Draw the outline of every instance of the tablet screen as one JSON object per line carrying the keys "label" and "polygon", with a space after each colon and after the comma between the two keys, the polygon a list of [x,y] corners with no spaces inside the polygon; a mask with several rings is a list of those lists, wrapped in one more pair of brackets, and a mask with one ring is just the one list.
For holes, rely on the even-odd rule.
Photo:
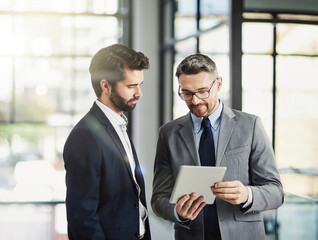
{"label": "tablet screen", "polygon": [[227,167],[218,167],[196,166],[192,166],[182,165],[180,168],[170,199],[169,203],[176,203],[178,200],[180,198],[186,194],[190,194],[195,191],[197,198],[203,195],[205,204],[213,204],[216,196],[212,194],[211,188],[216,182],[220,182],[223,178]]}

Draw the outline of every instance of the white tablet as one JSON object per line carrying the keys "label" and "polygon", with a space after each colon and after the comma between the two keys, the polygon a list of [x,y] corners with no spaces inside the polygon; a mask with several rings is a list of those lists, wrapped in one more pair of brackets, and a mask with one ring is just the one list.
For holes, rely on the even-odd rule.
{"label": "white tablet", "polygon": [[169,202],[172,203],[177,203],[178,199],[186,194],[190,194],[195,191],[197,198],[203,195],[205,204],[213,204],[216,196],[212,194],[211,188],[216,182],[220,182],[223,178],[227,167],[217,167],[195,166],[190,166],[182,165],[180,168]]}

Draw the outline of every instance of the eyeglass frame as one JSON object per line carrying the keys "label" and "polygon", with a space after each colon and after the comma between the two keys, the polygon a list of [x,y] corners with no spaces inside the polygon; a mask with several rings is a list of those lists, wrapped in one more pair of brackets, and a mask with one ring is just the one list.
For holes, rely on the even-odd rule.
{"label": "eyeglass frame", "polygon": [[[192,91],[187,91],[190,95],[191,93],[191,98],[186,100],[182,97],[181,96],[182,92],[181,94],[181,87],[179,84],[178,94],[181,99],[185,101],[190,101],[192,100],[194,95],[199,99],[206,99],[210,97],[210,92],[212,88],[214,85],[214,83],[221,77],[217,77],[213,82],[211,86],[208,90],[202,91],[190,92]],[[201,98],[196,95],[198,92],[205,93],[207,92],[208,94],[208,96],[203,98]]]}

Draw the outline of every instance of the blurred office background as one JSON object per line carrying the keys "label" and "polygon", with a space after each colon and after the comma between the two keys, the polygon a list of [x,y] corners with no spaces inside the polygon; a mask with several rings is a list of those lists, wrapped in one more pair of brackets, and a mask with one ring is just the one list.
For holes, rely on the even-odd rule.
{"label": "blurred office background", "polygon": [[[88,68],[92,55],[101,48],[117,42],[123,43],[143,52],[150,58],[151,68],[145,72],[145,81],[142,88],[144,95],[137,107],[129,116],[131,134],[134,140],[145,177],[148,202],[151,197],[152,174],[158,129],[163,124],[188,112],[185,103],[178,98],[177,91],[178,86],[174,74],[176,66],[187,55],[198,52],[209,55],[217,63],[223,82],[221,97],[223,102],[234,108],[259,115],[273,144],[285,192],[285,204],[277,210],[264,213],[266,233],[269,240],[318,240],[318,0],[312,0],[95,0],[0,0],[0,239],[11,240],[44,240],[67,239],[66,231],[64,170],[62,155],[64,142],[74,124],[89,110],[95,98],[90,82]],[[173,239],[173,227],[170,223],[155,216],[148,204],[153,240]]]}

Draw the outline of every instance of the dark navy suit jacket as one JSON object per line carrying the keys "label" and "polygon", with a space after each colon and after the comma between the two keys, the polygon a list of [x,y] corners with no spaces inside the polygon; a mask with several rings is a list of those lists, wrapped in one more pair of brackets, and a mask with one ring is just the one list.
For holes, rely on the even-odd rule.
{"label": "dark navy suit jacket", "polygon": [[[107,239],[126,240],[139,238],[139,209],[138,192],[132,174],[127,155],[118,135],[108,119],[99,107],[94,103],[93,107],[79,122],[71,132],[65,144],[63,155],[65,163],[67,192],[66,201],[69,239],[84,240],[95,240]],[[145,190],[144,182],[135,150],[131,142],[136,164],[136,178],[141,190],[141,201],[146,207]],[[143,239],[150,239],[150,233],[148,219],[146,222],[146,233]]]}

